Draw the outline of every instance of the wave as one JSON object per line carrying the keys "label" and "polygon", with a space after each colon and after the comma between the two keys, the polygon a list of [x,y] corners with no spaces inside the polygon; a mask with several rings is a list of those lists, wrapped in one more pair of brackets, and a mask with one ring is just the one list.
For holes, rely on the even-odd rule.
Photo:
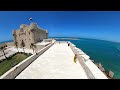
{"label": "wave", "polygon": [[117,47],[117,50],[120,51],[120,47]]}
{"label": "wave", "polygon": [[118,52],[119,51],[117,55],[120,57],[120,47],[117,47]]}
{"label": "wave", "polygon": [[120,58],[120,54],[116,54],[119,56]]}

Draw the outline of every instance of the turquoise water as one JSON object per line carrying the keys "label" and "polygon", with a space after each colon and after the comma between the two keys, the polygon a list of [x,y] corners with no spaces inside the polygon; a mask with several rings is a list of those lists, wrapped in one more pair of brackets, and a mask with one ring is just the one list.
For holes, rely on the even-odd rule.
{"label": "turquoise water", "polygon": [[[85,53],[89,55],[91,59],[98,63],[101,63],[106,70],[110,70],[114,72],[114,78],[116,79],[120,79],[120,43],[113,42],[100,40],[90,39],[79,38],[81,39],[79,40],[69,40],[70,41],[75,44],[78,48],[82,49]],[[63,40],[57,39],[59,41],[69,41],[67,40]]]}

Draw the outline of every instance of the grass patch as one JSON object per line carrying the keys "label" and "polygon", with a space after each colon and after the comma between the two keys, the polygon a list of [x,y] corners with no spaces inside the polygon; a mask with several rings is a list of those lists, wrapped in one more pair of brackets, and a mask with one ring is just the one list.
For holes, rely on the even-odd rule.
{"label": "grass patch", "polygon": [[9,58],[6,60],[0,63],[0,77],[2,75],[16,65],[28,57],[30,55],[19,53],[15,55],[10,58]]}

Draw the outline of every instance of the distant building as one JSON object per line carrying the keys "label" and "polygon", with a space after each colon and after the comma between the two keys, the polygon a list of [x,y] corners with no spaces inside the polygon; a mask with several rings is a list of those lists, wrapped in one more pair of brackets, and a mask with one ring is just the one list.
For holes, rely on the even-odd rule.
{"label": "distant building", "polygon": [[28,48],[30,48],[31,43],[35,43],[34,44],[43,40],[43,39],[47,39],[48,37],[48,31],[38,27],[36,23],[31,23],[30,26],[28,26],[24,24],[22,24],[20,25],[20,29],[18,30],[14,30],[13,33],[14,38],[14,42],[17,42],[18,43],[18,47],[20,47],[22,42],[22,40],[25,44],[25,47]]}

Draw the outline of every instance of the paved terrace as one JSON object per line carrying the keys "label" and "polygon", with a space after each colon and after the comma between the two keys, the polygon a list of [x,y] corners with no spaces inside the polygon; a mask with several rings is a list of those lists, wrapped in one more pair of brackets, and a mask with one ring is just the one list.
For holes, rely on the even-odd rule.
{"label": "paved terrace", "polygon": [[74,53],[72,51],[70,47],[68,47],[67,43],[56,43],[52,46],[45,52],[40,56],[33,62],[24,70],[15,78],[18,79],[87,79],[87,76],[79,62],[75,63],[73,61],[74,57]]}

